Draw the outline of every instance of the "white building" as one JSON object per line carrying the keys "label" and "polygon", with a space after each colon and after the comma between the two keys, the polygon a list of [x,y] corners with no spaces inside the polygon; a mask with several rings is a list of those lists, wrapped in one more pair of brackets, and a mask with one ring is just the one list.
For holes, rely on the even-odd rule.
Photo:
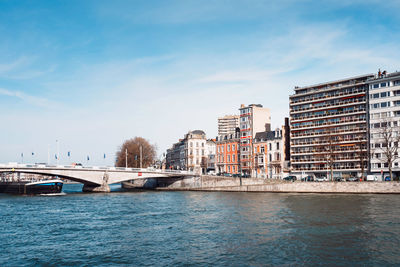
{"label": "white building", "polygon": [[193,130],[195,131],[190,131],[186,134],[184,139],[185,145],[185,165],[187,170],[200,174],[200,173],[204,173],[207,167],[206,166],[207,162],[206,145],[207,140],[206,139],[206,135],[204,131],[200,130]]}
{"label": "white building", "polygon": [[241,154],[240,163],[242,173],[250,175],[255,167],[252,160],[253,158],[253,140],[257,132],[269,131],[271,122],[270,110],[267,108],[263,108],[263,106],[259,104],[253,104],[246,106],[242,104],[240,108],[240,156]]}
{"label": "white building", "polygon": [[[388,74],[379,72],[376,77],[368,81],[369,87],[369,127],[370,131],[369,136],[370,172],[377,175],[383,175],[385,176],[389,174],[388,161],[385,154],[388,149],[386,144],[390,143],[389,148],[393,150],[394,161],[392,164],[392,170],[396,177],[400,177],[400,160],[398,155],[400,148],[397,154],[395,151],[399,145],[400,125],[400,72],[397,72]],[[389,140],[386,138],[389,142],[385,141],[385,132],[387,133]]]}
{"label": "white building", "polygon": [[210,139],[206,141],[206,147],[207,163],[207,167],[206,172],[215,172],[216,170],[216,144],[215,140],[211,139]]}
{"label": "white building", "polygon": [[239,128],[239,115],[226,115],[226,116],[218,118],[218,135],[222,135],[235,134],[236,128]]}

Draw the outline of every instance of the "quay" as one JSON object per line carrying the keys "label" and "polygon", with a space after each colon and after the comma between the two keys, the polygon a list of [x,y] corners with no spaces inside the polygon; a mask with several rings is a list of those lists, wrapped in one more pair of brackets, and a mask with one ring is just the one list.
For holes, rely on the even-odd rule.
{"label": "quay", "polygon": [[299,181],[293,182],[271,179],[249,178],[220,177],[216,176],[198,176],[196,177],[185,177],[179,178],[175,177],[151,178],[131,181],[122,183],[123,188],[130,190],[150,190],[173,191],[209,191],[232,192],[257,192],[280,193],[330,193],[334,194],[338,193],[343,194],[400,194],[400,182],[303,182]]}

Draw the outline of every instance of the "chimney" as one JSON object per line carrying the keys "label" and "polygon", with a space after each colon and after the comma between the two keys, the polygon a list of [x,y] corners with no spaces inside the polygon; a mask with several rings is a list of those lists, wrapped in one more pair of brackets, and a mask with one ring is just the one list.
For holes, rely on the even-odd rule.
{"label": "chimney", "polygon": [[246,106],[243,104],[241,104],[240,108],[244,108]]}
{"label": "chimney", "polygon": [[380,68],[378,71],[378,78],[381,78],[382,74]]}

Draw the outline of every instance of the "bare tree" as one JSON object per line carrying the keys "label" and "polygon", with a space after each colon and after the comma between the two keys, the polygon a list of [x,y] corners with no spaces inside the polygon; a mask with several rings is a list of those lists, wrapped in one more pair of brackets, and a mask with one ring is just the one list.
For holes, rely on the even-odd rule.
{"label": "bare tree", "polygon": [[392,165],[395,160],[400,157],[398,155],[400,137],[398,132],[399,128],[392,125],[392,121],[388,119],[382,119],[380,122],[378,134],[379,134],[378,141],[379,139],[379,143],[375,143],[374,152],[381,152],[382,156],[380,158],[383,163],[388,165],[389,172],[391,181],[393,181],[392,169]]}
{"label": "bare tree", "polygon": [[357,153],[359,157],[361,166],[361,178],[364,179],[365,165],[365,164],[367,161],[368,152],[366,147],[365,144],[366,143],[360,142],[358,145],[358,153]]}
{"label": "bare tree", "polygon": [[330,135],[325,138],[326,145],[323,146],[325,151],[325,155],[324,153],[326,164],[330,171],[330,180],[333,181],[333,169],[335,162],[335,146],[336,148],[335,140],[334,136]]}
{"label": "bare tree", "polygon": [[129,167],[140,168],[140,163],[142,160],[142,167],[146,168],[151,165],[156,157],[156,146],[151,144],[145,139],[141,137],[135,137],[135,138],[127,140],[122,145],[117,152],[116,157],[116,167],[123,167],[127,166]]}

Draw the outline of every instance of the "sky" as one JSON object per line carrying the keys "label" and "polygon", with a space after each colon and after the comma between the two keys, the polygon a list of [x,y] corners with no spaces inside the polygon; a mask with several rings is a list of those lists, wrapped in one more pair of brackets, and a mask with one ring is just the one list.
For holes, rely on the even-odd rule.
{"label": "sky", "polygon": [[353,0],[341,1],[298,1],[284,0],[274,1],[242,0],[194,1],[189,0],[177,1],[73,1],[24,1],[0,0],[0,159],[0,163],[15,162],[48,162],[54,164],[58,146],[61,164],[80,162],[86,165],[114,165],[116,152],[125,140],[138,136],[144,137],[157,146],[159,157],[175,142],[190,130],[200,129],[205,131],[209,139],[217,136],[217,118],[229,114],[237,114],[241,104],[261,104],[271,110],[273,128],[279,127],[288,115],[289,99],[295,86],[303,86],[376,72],[380,69],[392,72],[400,69],[400,1]]}

